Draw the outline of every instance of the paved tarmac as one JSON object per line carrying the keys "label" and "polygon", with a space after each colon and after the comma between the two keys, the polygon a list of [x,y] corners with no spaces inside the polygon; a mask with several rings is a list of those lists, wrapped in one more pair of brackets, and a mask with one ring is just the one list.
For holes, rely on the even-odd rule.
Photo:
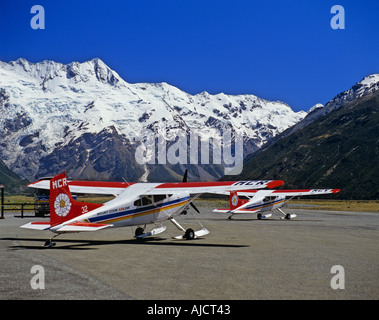
{"label": "paved tarmac", "polygon": [[[379,299],[379,213],[359,212],[339,212],[290,209],[299,216],[293,220],[280,220],[277,214],[267,220],[257,220],[255,215],[238,215],[231,221],[226,221],[227,215],[211,212],[211,208],[199,207],[202,213],[196,217],[211,231],[207,237],[190,241],[184,240],[174,240],[170,237],[182,234],[170,222],[166,223],[167,231],[153,238],[138,241],[133,239],[134,228],[107,229],[97,232],[61,235],[55,239],[56,246],[48,249],[40,247],[52,233],[23,229],[18,226],[39,218],[17,218],[7,213],[4,220],[0,220],[0,299],[199,299]],[[331,289],[331,279],[343,273],[330,273],[335,264],[344,267],[344,289]],[[31,282],[32,278],[43,273],[30,273],[34,265],[42,266],[44,271],[44,289],[32,289]],[[198,228],[197,221],[188,213],[178,219],[185,228]]]}

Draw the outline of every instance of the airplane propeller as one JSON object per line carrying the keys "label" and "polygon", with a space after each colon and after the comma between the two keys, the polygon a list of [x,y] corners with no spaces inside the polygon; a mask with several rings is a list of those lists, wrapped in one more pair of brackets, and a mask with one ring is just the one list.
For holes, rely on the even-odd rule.
{"label": "airplane propeller", "polygon": [[[188,173],[188,169],[186,169],[184,174],[182,182],[187,182]],[[200,213],[200,212],[197,207],[192,203],[194,202],[191,202],[189,203],[192,208],[198,213]]]}
{"label": "airplane propeller", "polygon": [[190,203],[191,207],[198,213],[200,213],[200,212],[196,206],[191,202]]}
{"label": "airplane propeller", "polygon": [[182,182],[187,182],[188,170],[189,169],[186,169],[184,175],[183,174],[183,178]]}

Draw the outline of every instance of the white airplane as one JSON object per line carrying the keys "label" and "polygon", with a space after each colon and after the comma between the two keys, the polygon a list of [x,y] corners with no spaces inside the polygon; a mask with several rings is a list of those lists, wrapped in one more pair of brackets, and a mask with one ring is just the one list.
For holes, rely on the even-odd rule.
{"label": "white airplane", "polygon": [[[285,213],[281,208],[286,202],[297,196],[313,195],[330,194],[334,194],[340,192],[340,189],[306,189],[304,190],[235,190],[228,193],[224,191],[219,193],[225,195],[230,194],[230,209],[216,209],[212,211],[215,212],[229,213],[231,214],[228,218],[230,221],[234,214],[249,213],[257,213],[257,219],[265,219],[271,217],[274,209],[276,209],[285,216],[280,219],[291,219],[296,217],[296,214]],[[247,199],[242,199],[238,196],[244,196]],[[269,212],[264,214],[261,212],[268,212]]]}
{"label": "white airplane", "polygon": [[[137,226],[135,233],[136,238],[143,238],[149,236],[156,235],[165,231],[166,227],[162,225],[162,221],[170,221],[185,234],[174,238],[189,240],[206,235],[210,232],[200,224],[202,229],[195,231],[190,228],[186,230],[175,220],[174,216],[186,213],[190,205],[198,212],[192,201],[202,193],[214,193],[229,192],[236,190],[274,188],[284,184],[282,180],[244,181],[192,182],[187,182],[187,170],[181,183],[143,183],[109,182],[68,181],[65,173],[60,174],[49,180],[41,180],[27,185],[30,187],[40,189],[50,189],[50,221],[31,222],[21,226],[23,228],[52,231],[55,235],[44,243],[48,247],[55,245],[51,240],[62,233],[68,233],[90,231],[95,231],[111,227],[124,227]],[[88,203],[75,201],[70,193],[90,193],[115,195],[115,198],[103,204]],[[149,232],[145,232],[146,224],[154,224],[157,226]],[[195,196],[190,199],[191,194]]]}

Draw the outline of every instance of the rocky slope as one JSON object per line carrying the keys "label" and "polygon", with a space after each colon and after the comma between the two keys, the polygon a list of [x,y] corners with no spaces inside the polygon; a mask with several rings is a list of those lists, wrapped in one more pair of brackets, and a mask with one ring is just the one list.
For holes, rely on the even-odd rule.
{"label": "rocky slope", "polygon": [[[340,188],[341,192],[332,198],[353,199],[379,199],[379,190],[377,180],[379,176],[379,94],[379,75],[373,75],[365,79],[350,89],[338,95],[325,106],[333,109],[301,128],[281,138],[246,158],[241,175],[233,178],[254,179],[281,179],[285,181],[284,188]],[[364,86],[369,82],[371,86]]]}

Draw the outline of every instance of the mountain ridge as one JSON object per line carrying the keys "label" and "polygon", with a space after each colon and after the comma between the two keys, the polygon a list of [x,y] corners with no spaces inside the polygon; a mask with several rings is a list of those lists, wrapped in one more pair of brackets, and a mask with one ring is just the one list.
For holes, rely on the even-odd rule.
{"label": "mountain ridge", "polygon": [[350,88],[338,94],[332,99],[323,106],[321,104],[317,104],[310,109],[306,117],[290,128],[284,131],[281,136],[288,135],[318,119],[320,117],[326,115],[334,110],[339,108],[345,104],[349,102],[379,90],[379,74],[372,74],[365,77],[360,81],[355,84]]}
{"label": "mountain ridge", "polygon": [[[305,112],[294,112],[286,103],[278,101],[270,101],[251,95],[227,95],[223,93],[212,95],[206,92],[192,95],[166,83],[127,83],[113,70],[108,67],[101,59],[97,58],[82,63],[76,62],[65,64],[48,60],[32,64],[23,58],[8,63],[0,61],[0,126],[5,129],[0,132],[0,153],[4,162],[12,171],[25,178],[33,179],[46,175],[52,175],[57,171],[67,170],[76,180],[85,171],[88,179],[138,180],[142,178],[150,180],[160,179],[163,171],[154,169],[158,164],[140,165],[131,157],[147,133],[162,137],[167,141],[167,147],[174,144],[176,139],[180,134],[201,133],[202,137],[209,139],[220,136],[223,131],[234,129],[240,131],[243,141],[243,151],[244,155],[259,149],[265,142],[304,118]],[[218,179],[223,173],[219,164],[205,163],[202,169],[197,166],[190,166],[190,172],[195,178]],[[183,173],[185,164],[169,164],[172,180]],[[66,154],[70,154],[77,160],[70,164]],[[212,174],[203,175],[205,167]],[[128,167],[123,171],[118,163]],[[108,143],[113,137],[117,143]],[[149,157],[157,156],[150,152]]]}
{"label": "mountain ridge", "polygon": [[285,188],[338,188],[342,191],[335,198],[360,200],[365,199],[379,200],[379,188],[377,182],[379,175],[379,133],[378,129],[379,117],[379,90],[374,90],[366,94],[350,100],[302,128],[277,140],[246,159],[242,173],[235,178],[254,179],[258,177],[265,179],[281,179],[285,181]]}

